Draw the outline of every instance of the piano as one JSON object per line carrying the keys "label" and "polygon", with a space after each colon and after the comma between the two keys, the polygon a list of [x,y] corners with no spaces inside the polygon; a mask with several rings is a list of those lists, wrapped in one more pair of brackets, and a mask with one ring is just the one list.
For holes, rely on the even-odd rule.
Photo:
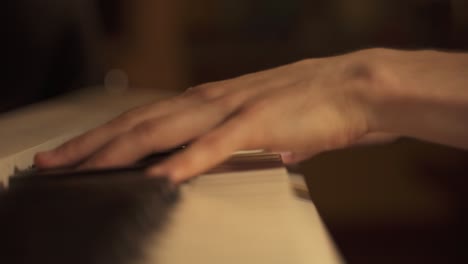
{"label": "piano", "polygon": [[34,153],[51,148],[80,133],[104,122],[132,107],[151,101],[165,98],[173,95],[155,90],[113,92],[97,87],[77,91],[59,98],[0,115],[0,183],[0,263],[161,263],[168,264],[191,263],[344,263],[313,203],[307,196],[307,191],[301,175],[288,173],[278,154],[255,151],[237,152],[227,161],[216,168],[177,187],[172,186],[165,178],[142,178],[141,167],[137,166],[124,170],[107,170],[90,172],[85,175],[77,175],[72,172],[58,180],[52,175],[36,175],[24,174],[31,165]]}

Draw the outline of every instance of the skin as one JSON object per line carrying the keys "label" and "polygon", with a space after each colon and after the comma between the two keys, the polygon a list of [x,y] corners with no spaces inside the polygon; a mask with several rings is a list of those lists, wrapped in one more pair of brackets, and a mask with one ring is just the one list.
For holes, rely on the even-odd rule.
{"label": "skin", "polygon": [[309,158],[321,152],[363,144],[387,141],[400,136],[405,136],[468,149],[468,54],[431,51],[402,51],[383,49],[369,49],[333,57],[303,60],[292,64],[227,80],[199,85],[176,97],[136,108],[50,151],[36,154],[35,164],[41,168],[68,166],[79,164],[79,168],[100,168],[130,164],[150,153],[169,149],[191,141],[187,148],[163,162],[148,169],[147,175],[169,175],[174,182],[178,183],[207,170],[228,158],[232,152],[244,149],[263,149],[282,153],[284,163],[296,163]]}

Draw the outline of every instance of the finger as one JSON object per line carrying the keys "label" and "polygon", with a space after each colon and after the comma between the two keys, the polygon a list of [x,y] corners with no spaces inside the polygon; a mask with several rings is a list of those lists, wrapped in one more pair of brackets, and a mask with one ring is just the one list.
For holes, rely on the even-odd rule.
{"label": "finger", "polygon": [[131,110],[123,114],[109,122],[101,126],[75,138],[50,151],[39,153],[35,156],[35,164],[41,168],[68,166],[78,163],[101,148],[119,135],[126,132],[139,123],[147,119],[166,115],[183,107],[191,106],[202,103],[194,98],[181,97],[160,102]]}
{"label": "finger", "polygon": [[206,100],[210,100],[222,95],[225,91],[221,82],[201,85],[189,90],[183,94],[174,98],[131,110],[114,119],[109,123],[88,132],[64,144],[53,150],[37,154],[35,157],[35,164],[39,167],[45,168],[50,167],[67,166],[75,164],[79,162],[107,144],[117,136],[129,130],[135,125],[147,119],[166,115],[184,108],[191,107],[204,103]]}
{"label": "finger", "polygon": [[289,165],[290,165],[299,163],[317,154],[316,152],[298,152],[300,153],[294,152],[282,152],[280,153],[283,163]]}
{"label": "finger", "polygon": [[398,136],[394,134],[381,132],[376,132],[365,135],[356,142],[353,144],[357,146],[363,145],[380,144],[389,143],[394,141],[398,139]]}
{"label": "finger", "polygon": [[[88,132],[64,144],[53,150],[47,152],[39,153],[35,156],[35,164],[42,168],[68,166],[76,164],[80,162],[110,142],[123,133],[127,132],[135,125],[147,119],[153,118],[166,115],[184,108],[192,107],[223,96],[237,90],[247,90],[247,92],[242,93],[244,98],[251,97],[263,91],[271,85],[254,85],[260,80],[264,78],[259,78],[260,74],[254,74],[251,76],[241,77],[225,81],[203,84],[190,89],[182,95],[176,98],[149,105],[144,107],[138,108],[122,115],[109,123]],[[247,89],[253,86],[255,86],[255,89]],[[233,88],[239,88],[234,90]]]}
{"label": "finger", "polygon": [[152,176],[167,175],[175,182],[179,183],[193,176],[203,172],[211,168],[225,160],[234,152],[241,149],[249,149],[256,148],[254,138],[250,131],[249,125],[254,124],[249,116],[243,114],[231,119],[223,125],[202,137],[187,148],[184,152],[179,153],[165,161],[148,169],[147,174]]}
{"label": "finger", "polygon": [[202,105],[197,109],[187,109],[175,114],[164,116],[165,117],[150,120],[138,125],[130,131],[122,135],[95,154],[80,167],[85,168],[106,167],[124,165],[132,163],[150,153],[169,149],[188,142],[207,132],[227,118],[237,106],[241,102],[235,102],[230,96],[229,100],[221,99],[208,104]]}

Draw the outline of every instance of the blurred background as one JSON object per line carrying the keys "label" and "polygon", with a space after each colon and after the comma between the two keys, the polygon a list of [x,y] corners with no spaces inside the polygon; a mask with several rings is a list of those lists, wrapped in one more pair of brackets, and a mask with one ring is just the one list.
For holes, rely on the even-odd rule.
{"label": "blurred background", "polygon": [[[306,58],[328,56],[370,47],[388,47],[406,49],[437,49],[466,51],[468,47],[468,1],[462,0],[258,0],[172,0],[17,0],[1,3],[0,18],[1,37],[0,49],[3,64],[0,103],[1,113],[85,86],[101,86],[115,74],[128,81],[131,89],[162,89],[181,91],[190,86],[205,82],[229,78]],[[300,165],[298,169],[306,175],[312,198],[342,253],[349,263],[457,263],[466,258],[467,226],[468,152],[406,139],[388,145],[357,148],[326,153]]]}

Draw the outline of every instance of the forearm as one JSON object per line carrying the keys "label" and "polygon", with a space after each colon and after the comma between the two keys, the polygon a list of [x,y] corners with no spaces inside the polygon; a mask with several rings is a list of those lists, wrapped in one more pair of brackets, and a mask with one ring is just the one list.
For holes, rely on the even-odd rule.
{"label": "forearm", "polygon": [[378,81],[369,87],[370,116],[369,121],[369,130],[375,132],[387,132],[458,147],[468,149],[468,54],[458,53],[450,53],[434,51],[399,51],[381,49],[371,51],[373,59],[377,70],[376,74]]}

